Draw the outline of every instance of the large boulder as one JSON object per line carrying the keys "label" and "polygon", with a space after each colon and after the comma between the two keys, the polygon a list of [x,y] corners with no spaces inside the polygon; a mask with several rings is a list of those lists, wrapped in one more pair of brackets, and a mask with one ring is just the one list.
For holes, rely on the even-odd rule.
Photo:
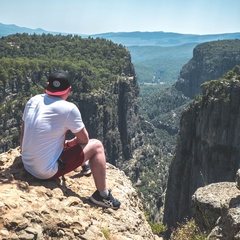
{"label": "large boulder", "polygon": [[195,221],[202,231],[210,232],[208,239],[231,240],[240,239],[240,192],[237,188],[235,182],[222,182],[218,183],[214,183],[198,189],[197,190],[192,197],[192,202],[193,216]]}

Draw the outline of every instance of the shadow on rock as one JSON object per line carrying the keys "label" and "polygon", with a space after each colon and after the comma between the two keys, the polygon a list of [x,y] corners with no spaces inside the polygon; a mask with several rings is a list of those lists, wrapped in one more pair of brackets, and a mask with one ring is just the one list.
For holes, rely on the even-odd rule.
{"label": "shadow on rock", "polygon": [[[4,161],[0,160],[2,165],[5,167],[0,169],[0,183],[3,184],[15,184],[19,187],[18,188],[24,191],[29,191],[29,187],[30,188],[34,186],[42,186],[48,189],[52,190],[56,188],[60,188],[65,196],[67,197],[72,196],[78,197],[80,199],[85,203],[89,203],[89,199],[81,196],[67,187],[66,180],[64,176],[59,178],[55,180],[44,180],[38,179],[34,177],[29,173],[25,170],[21,157],[22,156],[17,156],[13,159],[11,164],[11,160],[7,159],[9,161]],[[76,177],[83,177],[82,173],[78,173]]]}

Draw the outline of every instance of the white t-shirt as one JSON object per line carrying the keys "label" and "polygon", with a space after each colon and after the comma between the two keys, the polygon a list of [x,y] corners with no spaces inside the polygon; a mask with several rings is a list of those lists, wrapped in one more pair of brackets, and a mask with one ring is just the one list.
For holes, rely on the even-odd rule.
{"label": "white t-shirt", "polygon": [[65,135],[68,129],[74,133],[78,132],[84,128],[84,124],[82,120],[80,112],[75,104],[65,101],[58,97],[51,96],[47,94],[33,96],[27,103],[23,114],[24,128],[24,133],[22,145],[22,160],[26,170],[34,176],[40,179],[46,179],[51,177],[56,174],[58,167],[57,161],[64,147]]}

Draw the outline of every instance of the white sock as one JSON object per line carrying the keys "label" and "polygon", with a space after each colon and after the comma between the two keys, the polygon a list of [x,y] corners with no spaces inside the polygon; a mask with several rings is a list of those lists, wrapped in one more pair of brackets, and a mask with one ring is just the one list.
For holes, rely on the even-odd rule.
{"label": "white sock", "polygon": [[105,190],[103,191],[99,191],[100,195],[105,198],[106,197],[109,195],[109,190]]}

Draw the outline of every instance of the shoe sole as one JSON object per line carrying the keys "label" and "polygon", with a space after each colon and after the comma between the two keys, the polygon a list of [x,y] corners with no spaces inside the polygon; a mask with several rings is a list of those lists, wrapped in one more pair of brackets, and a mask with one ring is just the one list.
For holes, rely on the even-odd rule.
{"label": "shoe sole", "polygon": [[95,200],[91,195],[90,199],[92,202],[99,206],[101,206],[107,208],[117,209],[121,206],[117,207],[114,207],[108,206],[102,202],[100,201]]}
{"label": "shoe sole", "polygon": [[88,176],[92,175],[91,174],[91,170],[87,170],[89,171],[83,172],[83,175]]}

